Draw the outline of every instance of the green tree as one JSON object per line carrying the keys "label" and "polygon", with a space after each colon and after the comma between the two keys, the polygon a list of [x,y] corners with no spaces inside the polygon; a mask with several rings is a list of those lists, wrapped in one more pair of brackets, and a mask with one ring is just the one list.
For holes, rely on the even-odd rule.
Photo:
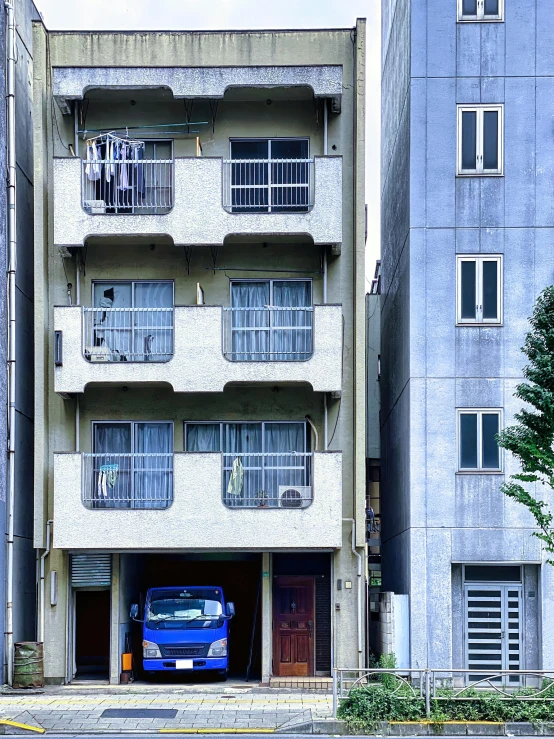
{"label": "green tree", "polygon": [[[554,491],[554,285],[543,290],[537,301],[530,319],[531,330],[527,334],[523,351],[529,361],[523,372],[526,381],[517,386],[515,396],[527,404],[515,416],[517,423],[501,431],[497,437],[498,444],[511,452],[520,463],[521,471],[513,475],[502,486],[502,492],[526,507],[534,517],[538,531],[533,534],[544,542],[546,552],[550,555],[549,562],[554,565],[554,541],[553,514],[547,502],[541,499],[546,491]],[[536,483],[536,498],[523,486],[529,483]]]}

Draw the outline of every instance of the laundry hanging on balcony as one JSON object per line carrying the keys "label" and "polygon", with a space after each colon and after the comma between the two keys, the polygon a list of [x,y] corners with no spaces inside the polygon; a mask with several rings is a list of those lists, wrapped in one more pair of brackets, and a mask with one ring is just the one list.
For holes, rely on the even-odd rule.
{"label": "laundry hanging on balcony", "polygon": [[108,487],[113,490],[117,481],[119,466],[118,464],[102,464],[99,469],[97,491],[99,499],[108,499]]}
{"label": "laundry hanging on balcony", "polygon": [[112,133],[106,133],[87,140],[87,156],[85,170],[85,204],[89,202],[89,208],[95,208],[95,212],[115,212],[115,210],[130,209],[144,205],[146,185],[145,180],[144,156],[145,142],[122,138]]}

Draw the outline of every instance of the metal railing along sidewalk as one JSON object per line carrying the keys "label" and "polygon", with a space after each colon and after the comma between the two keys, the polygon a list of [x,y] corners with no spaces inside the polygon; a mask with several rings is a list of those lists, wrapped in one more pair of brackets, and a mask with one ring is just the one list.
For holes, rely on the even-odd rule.
{"label": "metal railing along sidewalk", "polygon": [[223,161],[223,207],[230,212],[273,212],[294,211],[305,212],[314,206],[314,159],[234,159]]}
{"label": "metal railing along sidewalk", "polygon": [[484,694],[491,692],[497,697],[504,700],[519,700],[524,701],[535,700],[554,701],[553,685],[554,681],[554,670],[514,670],[436,669],[396,669],[378,668],[364,669],[333,668],[333,716],[336,717],[339,701],[348,696],[351,690],[361,687],[370,689],[384,684],[384,676],[389,676],[392,683],[392,692],[405,699],[418,698],[425,700],[427,719],[431,713],[431,701],[464,700],[478,700]]}

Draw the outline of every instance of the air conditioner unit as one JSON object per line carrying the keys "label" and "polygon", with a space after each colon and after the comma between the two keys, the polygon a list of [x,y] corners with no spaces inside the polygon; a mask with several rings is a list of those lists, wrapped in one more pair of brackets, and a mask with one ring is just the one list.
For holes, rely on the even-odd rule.
{"label": "air conditioner unit", "polygon": [[308,506],[312,500],[312,486],[296,486],[292,485],[288,486],[284,485],[285,486],[279,486],[279,507],[292,509],[297,508],[304,508]]}
{"label": "air conditioner unit", "polygon": [[105,214],[106,210],[106,205],[104,200],[84,200],[84,208],[87,213],[92,214]]}

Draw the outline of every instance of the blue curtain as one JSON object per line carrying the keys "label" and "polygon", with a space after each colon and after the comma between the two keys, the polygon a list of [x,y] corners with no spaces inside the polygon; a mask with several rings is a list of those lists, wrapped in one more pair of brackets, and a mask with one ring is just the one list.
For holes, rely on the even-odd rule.
{"label": "blue curtain", "polygon": [[196,424],[186,424],[186,440],[185,447],[187,452],[221,452],[221,429],[220,424],[210,424],[206,423]]}
{"label": "blue curtain", "polygon": [[[312,352],[312,328],[313,314],[310,281],[273,281],[273,305],[275,309],[272,313],[271,350],[277,360],[286,361],[297,361],[309,358]],[[297,310],[281,310],[281,308],[293,308]]]}
{"label": "blue curtain", "polygon": [[269,313],[267,309],[270,299],[270,283],[266,282],[239,282],[231,284],[231,313],[232,353],[233,359],[237,361],[267,361],[269,357],[270,332],[269,325]]}
{"label": "blue curtain", "polygon": [[[135,358],[144,361],[168,361],[173,354],[173,312],[169,310],[161,311],[135,311],[133,315],[134,319],[133,333],[134,351]],[[140,282],[135,284],[134,308],[156,308],[173,309],[173,284],[168,282]]]}
{"label": "blue curtain", "polygon": [[96,423],[94,427],[93,449],[94,455],[91,483],[92,487],[91,497],[94,502],[94,507],[103,508],[121,508],[130,507],[132,485],[131,430],[131,424],[127,423],[114,424],[102,423]]}

